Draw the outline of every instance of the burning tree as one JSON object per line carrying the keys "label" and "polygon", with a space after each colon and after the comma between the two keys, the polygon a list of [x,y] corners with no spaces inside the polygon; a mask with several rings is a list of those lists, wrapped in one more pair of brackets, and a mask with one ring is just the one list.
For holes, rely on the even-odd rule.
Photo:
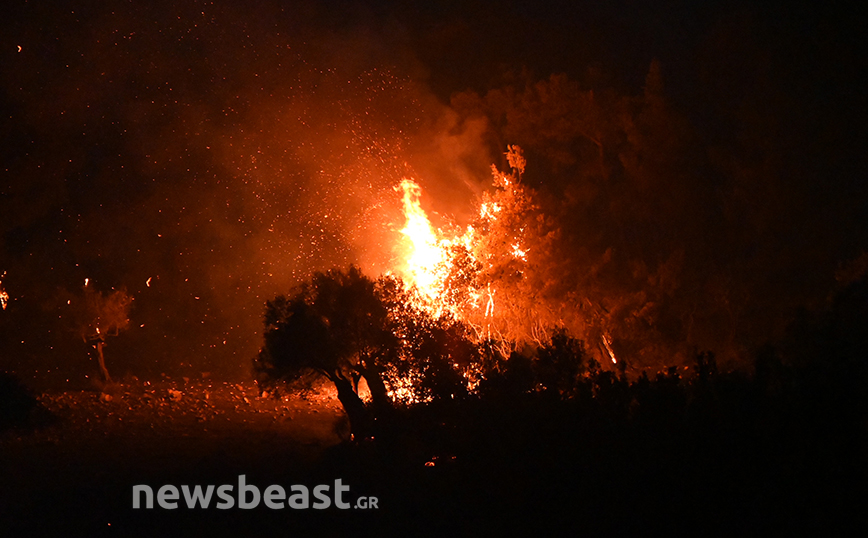
{"label": "burning tree", "polygon": [[[459,367],[468,364],[474,355],[473,346],[461,324],[447,316],[436,318],[416,305],[419,299],[415,291],[406,289],[398,278],[386,275],[375,281],[364,276],[359,268],[352,266],[346,272],[334,269],[324,273],[315,273],[311,281],[301,285],[291,297],[280,296],[266,303],[264,345],[253,365],[260,382],[266,384],[297,381],[312,373],[324,377],[334,384],[338,397],[348,416],[354,438],[365,438],[371,436],[374,418],[384,418],[396,401],[413,401],[461,392],[466,382]],[[366,405],[359,394],[359,382],[364,377],[371,394],[371,406]]]}
{"label": "burning tree", "polygon": [[95,290],[86,279],[84,289],[84,296],[79,309],[77,319],[79,333],[84,342],[91,342],[96,350],[101,374],[105,383],[113,383],[105,364],[104,351],[107,336],[116,336],[123,330],[129,327],[129,311],[133,298],[125,289],[115,290],[107,295]]}
{"label": "burning tree", "polygon": [[422,401],[459,399],[469,394],[479,382],[482,374],[482,361],[481,345],[471,327],[448,312],[443,312],[436,316],[426,309],[418,288],[412,287],[408,288],[400,278],[389,275],[378,279],[378,288],[383,302],[389,312],[391,329],[397,337],[397,361],[393,361],[385,373],[391,399],[407,403],[417,403]]}
{"label": "burning tree", "polygon": [[[266,303],[264,345],[254,363],[261,383],[301,381],[312,373],[332,381],[349,418],[354,436],[369,436],[374,420],[396,403],[459,399],[471,393],[509,357],[521,357],[517,350],[535,344],[540,350],[540,380],[555,393],[567,394],[584,370],[585,345],[569,336],[563,319],[547,295],[550,282],[547,272],[556,232],[535,204],[533,190],[521,184],[526,162],[519,147],[509,146],[506,155],[511,171],[505,174],[493,166],[493,189],[480,198],[478,215],[465,229],[435,230],[420,205],[421,187],[409,178],[400,183],[406,224],[401,230],[403,263],[395,269],[402,277],[390,274],[371,281],[354,266],[347,272],[336,270],[315,274],[310,282],[301,285],[291,297],[280,296]],[[366,407],[357,389],[363,377],[371,392],[371,405]]]}
{"label": "burning tree", "polygon": [[462,231],[454,232],[434,230],[420,204],[421,190],[415,182],[405,179],[401,184],[406,225],[401,231],[406,239],[406,263],[399,270],[406,280],[420,290],[421,305],[435,316],[447,313],[474,328],[478,339],[494,339],[501,342],[534,342],[539,344],[546,340],[551,329],[560,323],[548,307],[549,302],[541,299],[547,287],[539,268],[546,265],[554,232],[534,201],[534,192],[520,182],[527,164],[519,146],[509,146],[506,155],[511,171],[505,174],[492,165],[493,189],[482,196],[476,218]]}
{"label": "burning tree", "polygon": [[395,337],[389,326],[387,310],[377,295],[375,283],[363,275],[357,267],[351,267],[347,273],[336,270],[315,274],[311,282],[301,285],[292,297],[280,296],[266,303],[264,345],[254,364],[261,381],[294,381],[310,373],[321,375],[333,383],[350,421],[353,435],[369,436],[372,421],[370,413],[358,394],[358,381],[364,377],[370,389],[374,405],[384,407],[390,404],[382,376],[383,368],[394,359]]}

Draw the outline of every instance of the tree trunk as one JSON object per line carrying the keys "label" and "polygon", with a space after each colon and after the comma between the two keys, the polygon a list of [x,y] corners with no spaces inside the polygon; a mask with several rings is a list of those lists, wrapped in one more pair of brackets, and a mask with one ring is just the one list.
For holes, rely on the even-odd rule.
{"label": "tree trunk", "polygon": [[370,437],[372,428],[371,417],[366,407],[358,395],[353,389],[351,381],[348,378],[335,376],[331,378],[337,390],[338,398],[342,405],[349,419],[351,432],[355,440],[360,440]]}
{"label": "tree trunk", "polygon": [[113,382],[106,367],[104,359],[103,349],[105,346],[105,342],[101,340],[97,342],[96,347],[98,353],[98,357],[99,365],[104,381],[108,384]]}
{"label": "tree trunk", "polygon": [[372,403],[377,412],[390,409],[392,406],[392,402],[388,395],[388,391],[382,378],[376,368],[364,368],[361,372],[367,383],[369,389],[371,393]]}

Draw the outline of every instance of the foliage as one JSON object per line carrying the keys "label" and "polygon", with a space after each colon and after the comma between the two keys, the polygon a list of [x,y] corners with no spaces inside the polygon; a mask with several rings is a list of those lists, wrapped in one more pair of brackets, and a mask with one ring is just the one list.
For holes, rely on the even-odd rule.
{"label": "foliage", "polygon": [[92,342],[97,354],[101,374],[104,382],[111,384],[112,380],[106,366],[103,350],[108,336],[116,336],[122,331],[129,327],[129,312],[133,299],[124,288],[115,290],[107,295],[101,292],[96,291],[94,287],[86,282],[84,288],[83,297],[77,298],[74,306],[77,329],[83,341]]}
{"label": "foliage", "polygon": [[537,352],[538,357],[536,363],[539,381],[545,390],[553,394],[569,397],[575,395],[579,381],[587,369],[584,363],[586,356],[586,350],[583,342],[570,336],[565,329],[561,328],[552,334],[550,341],[539,348]]}
{"label": "foliage", "polygon": [[[717,349],[730,358],[738,351],[737,335],[743,327],[750,293],[733,262],[741,253],[724,254],[729,244],[718,214],[701,209],[720,205],[704,156],[707,152],[688,121],[667,102],[663,67],[656,60],[651,63],[642,92],[635,96],[584,84],[560,74],[541,80],[528,80],[488,91],[484,96],[469,92],[453,97],[453,106],[467,117],[486,117],[499,144],[508,141],[521,146],[534,166],[522,174],[522,184],[539,186],[537,215],[547,215],[538,233],[525,224],[528,254],[533,260],[513,296],[530,291],[527,303],[517,302],[523,312],[534,312],[546,330],[562,324],[587,343],[590,355],[608,361],[609,346],[616,356],[628,356],[635,374],[645,368],[658,368],[676,357],[679,363],[688,364],[692,346]],[[546,332],[536,328],[536,344],[543,344]],[[517,161],[511,153],[506,156],[511,166]],[[727,229],[744,225],[740,220]]]}
{"label": "foliage", "polygon": [[[352,266],[346,272],[334,269],[325,273],[315,273],[310,281],[301,285],[291,297],[280,296],[266,303],[264,344],[253,366],[261,383],[292,382],[312,372],[327,378],[338,389],[338,396],[348,414],[354,435],[368,436],[374,418],[385,418],[396,402],[459,397],[465,392],[466,383],[458,369],[474,362],[475,352],[465,326],[447,317],[434,318],[424,310],[414,306],[410,293],[396,277],[385,276],[376,281],[364,276],[359,268]],[[371,406],[364,406],[358,392],[358,383],[363,377],[371,392]]]}
{"label": "foliage", "polygon": [[129,327],[129,311],[133,299],[124,288],[115,290],[108,294],[96,291],[92,285],[86,285],[77,314],[78,320],[78,329],[84,341],[105,340],[106,336],[117,336],[119,332]]}
{"label": "foliage", "polygon": [[554,237],[551,224],[539,210],[534,190],[521,182],[527,164],[520,146],[508,146],[505,154],[510,166],[509,173],[502,172],[492,165],[493,189],[482,194],[479,205],[481,211],[470,224],[464,242],[451,245],[443,299],[459,318],[475,330],[477,338],[495,339],[503,344],[510,343],[520,346],[545,340],[547,331],[558,322],[545,295],[546,289],[540,268],[548,262]]}

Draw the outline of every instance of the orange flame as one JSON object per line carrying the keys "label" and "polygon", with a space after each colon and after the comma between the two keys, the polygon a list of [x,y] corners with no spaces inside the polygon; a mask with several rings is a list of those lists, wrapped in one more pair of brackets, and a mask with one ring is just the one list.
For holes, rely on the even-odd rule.
{"label": "orange flame", "polygon": [[[527,250],[517,233],[506,244],[486,239],[486,235],[501,218],[507,218],[510,209],[494,198],[485,195],[478,208],[477,221],[467,227],[463,233],[450,235],[434,228],[420,203],[422,191],[419,185],[411,179],[405,179],[394,189],[401,192],[405,225],[400,231],[403,236],[403,261],[398,271],[405,281],[416,288],[419,298],[419,306],[438,316],[448,313],[474,327],[478,335],[490,336],[499,311],[494,298],[498,295],[498,283],[490,277],[498,272],[494,264],[502,263],[504,258],[527,262]],[[510,177],[499,173],[495,178],[497,185],[511,196],[521,187],[510,183]],[[502,244],[503,252],[492,253],[491,248],[500,248]]]}
{"label": "orange flame", "polygon": [[445,252],[425,212],[420,206],[421,189],[418,184],[409,179],[403,179],[399,186],[403,193],[402,201],[406,223],[401,232],[410,242],[409,252],[403,269],[404,277],[430,300],[435,300],[439,294],[439,290],[442,278],[441,272],[445,257]]}

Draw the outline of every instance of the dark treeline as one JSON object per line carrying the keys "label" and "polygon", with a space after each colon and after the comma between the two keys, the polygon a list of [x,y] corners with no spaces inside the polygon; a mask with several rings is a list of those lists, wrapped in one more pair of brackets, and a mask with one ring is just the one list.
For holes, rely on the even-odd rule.
{"label": "dark treeline", "polygon": [[[696,351],[691,366],[675,366],[629,378],[623,369],[605,369],[586,352],[584,343],[556,330],[547,344],[502,356],[489,341],[476,343],[476,352],[454,351],[464,335],[454,332],[417,332],[409,346],[384,333],[397,327],[385,308],[348,299],[384,297],[379,285],[353,270],[320,274],[296,296],[269,303],[265,348],[256,363],[263,384],[302,379],[305,372],[319,371],[335,383],[355,434],[354,442],[335,448],[326,465],[393,500],[394,520],[385,516],[378,522],[388,529],[407,518],[435,533],[490,532],[492,523],[503,531],[581,529],[636,532],[656,526],[728,533],[817,532],[856,524],[865,495],[868,337],[860,325],[868,312],[868,280],[864,276],[842,287],[823,311],[803,313],[781,341],[767,344],[754,353],[752,371],[723,371],[711,351]],[[395,361],[409,363],[401,373],[426,401],[411,403],[374,397],[367,405],[353,391],[362,377],[392,385]],[[337,351],[331,335],[368,335]],[[469,391],[467,376],[455,375],[459,365],[476,372],[478,385]],[[331,353],[328,364],[313,355],[315,349],[291,347],[303,344]],[[410,312],[419,326],[436,322],[418,311]]]}

